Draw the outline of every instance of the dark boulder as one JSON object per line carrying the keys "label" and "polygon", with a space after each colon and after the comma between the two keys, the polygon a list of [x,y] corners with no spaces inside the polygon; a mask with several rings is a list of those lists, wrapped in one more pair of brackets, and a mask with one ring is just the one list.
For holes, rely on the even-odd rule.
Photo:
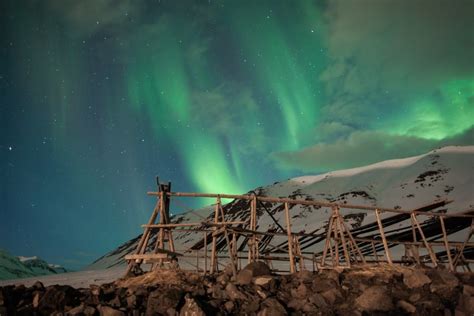
{"label": "dark boulder", "polygon": [[179,309],[184,297],[184,293],[181,289],[173,288],[168,288],[166,289],[157,289],[150,293],[148,297],[147,306],[145,315],[155,315],[159,314],[166,315],[174,315]]}
{"label": "dark boulder", "polygon": [[245,285],[251,283],[253,278],[258,276],[271,275],[271,270],[266,263],[265,263],[261,261],[255,261],[257,262],[252,262],[250,263],[246,266],[237,274],[236,281],[239,284]]}
{"label": "dark boulder", "polygon": [[64,285],[54,285],[46,288],[45,292],[39,301],[38,308],[43,314],[47,313],[51,313],[54,311],[64,311],[66,307],[73,307],[79,305],[80,297],[80,292],[70,286]]}

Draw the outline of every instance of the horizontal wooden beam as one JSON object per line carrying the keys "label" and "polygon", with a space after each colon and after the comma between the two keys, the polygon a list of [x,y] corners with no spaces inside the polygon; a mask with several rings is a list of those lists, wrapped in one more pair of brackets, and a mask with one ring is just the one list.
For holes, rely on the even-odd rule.
{"label": "horizontal wooden beam", "polygon": [[135,254],[127,255],[125,256],[125,260],[136,260],[138,259],[143,260],[160,259],[164,259],[168,258],[168,254],[166,253],[157,253],[155,254]]}
{"label": "horizontal wooden beam", "polygon": [[[410,214],[414,213],[417,215],[453,217],[459,217],[474,218],[474,215],[464,214],[465,212],[458,214],[452,214],[436,213],[424,211],[426,209],[433,209],[429,207],[434,205],[437,207],[443,206],[454,201],[451,200],[441,200],[418,208],[413,210],[407,210],[360,205],[342,204],[313,200],[306,200],[286,198],[280,198],[261,196],[257,196],[258,201],[273,203],[284,203],[315,206],[326,207],[338,207],[342,209],[355,209],[375,211],[377,209],[382,212],[390,212],[402,214]],[[241,195],[225,194],[203,193],[175,192],[168,192],[167,196],[186,197],[217,198],[225,198],[232,199],[249,200],[253,199],[253,195]],[[148,195],[160,196],[162,192],[147,192]]]}
{"label": "horizontal wooden beam", "polygon": [[222,222],[218,223],[208,222],[202,222],[182,223],[160,224],[147,224],[141,225],[142,227],[147,228],[165,228],[186,227],[191,227],[212,226],[220,226],[233,225],[246,224],[249,222],[247,221],[233,221],[229,222]]}

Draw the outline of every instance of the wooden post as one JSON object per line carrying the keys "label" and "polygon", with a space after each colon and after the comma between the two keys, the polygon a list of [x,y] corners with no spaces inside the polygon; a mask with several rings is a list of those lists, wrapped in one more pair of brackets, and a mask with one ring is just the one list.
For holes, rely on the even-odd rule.
{"label": "wooden post", "polygon": [[335,257],[336,266],[338,266],[340,265],[339,248],[339,235],[337,222],[337,218],[335,216],[333,223],[333,233],[334,237],[335,249],[334,253]]}
{"label": "wooden post", "polygon": [[[224,234],[227,245],[229,257],[231,261],[233,275],[235,279],[236,275],[237,277],[237,271],[236,262],[234,257],[233,250],[231,246],[230,240],[228,235],[227,226],[224,226]],[[223,223],[224,222],[226,221],[225,218],[224,212],[221,204],[219,199],[219,208],[221,215]]]}
{"label": "wooden post", "polygon": [[237,237],[235,232],[233,232],[232,235],[232,249],[234,257],[236,261],[236,266],[237,270],[240,270],[240,260],[238,254],[238,252]]}
{"label": "wooden post", "polygon": [[453,261],[453,264],[456,269],[460,258],[463,257],[463,253],[466,245],[471,238],[471,237],[473,233],[474,218],[472,218],[471,221],[470,229],[467,237],[463,243],[458,250],[458,252]]}
{"label": "wooden post", "polygon": [[334,217],[333,218],[333,214],[331,211],[331,215],[328,222],[327,231],[326,235],[325,246],[323,250],[323,253],[321,261],[321,266],[323,266],[325,265],[327,253],[330,248],[332,258],[332,246],[330,242],[332,230],[333,221]]}
{"label": "wooden post", "polygon": [[[412,256],[416,261],[418,265],[421,265],[421,262],[419,256],[419,252],[418,245],[414,244],[410,246],[409,247],[410,251]],[[417,238],[416,233],[415,223],[410,214],[410,219],[412,228],[413,242],[415,243],[417,242]]]}
{"label": "wooden post", "polygon": [[[145,228],[141,238],[136,249],[136,254],[142,254],[145,252],[151,232],[150,228]],[[157,198],[157,203],[156,203],[153,211],[148,223],[150,225],[154,224],[156,219],[158,215],[161,199],[159,195]],[[126,271],[126,275],[128,275],[131,271],[135,265],[140,265],[142,261],[143,260],[130,260]]]}
{"label": "wooden post", "polygon": [[298,238],[298,236],[293,236],[294,238],[294,242],[296,255],[298,256],[299,260],[300,271],[304,270],[305,269],[304,265],[304,261],[300,246]]}
{"label": "wooden post", "polygon": [[[336,258],[335,254],[334,254],[336,251],[336,245],[333,246],[333,244],[330,238],[329,243],[330,247],[329,247],[331,259],[332,266],[335,267],[337,265]],[[334,249],[332,248],[334,247]]]}
{"label": "wooden post", "polygon": [[194,250],[196,251],[196,273],[199,273],[199,256],[200,258],[199,253],[199,249]]}
{"label": "wooden post", "polygon": [[[216,249],[217,237],[213,232],[212,236],[211,263],[210,273],[212,274],[217,271],[217,262]],[[219,207],[220,201],[220,197],[217,197],[216,200],[215,212],[214,217],[214,223],[218,224]],[[218,229],[216,225],[213,230],[214,230],[214,232]]]}
{"label": "wooden post", "polygon": [[288,238],[288,251],[290,262],[290,272],[293,273],[295,272],[295,264],[294,259],[293,244],[291,230],[291,219],[290,217],[288,203],[284,203],[285,211],[286,223],[286,227]]}
{"label": "wooden post", "polygon": [[420,225],[416,218],[415,213],[412,213],[411,216],[418,229],[419,232],[425,246],[426,247],[432,262],[433,262],[435,268],[436,266],[437,268],[437,260],[435,255],[433,251],[424,234],[423,230],[422,230]]}
{"label": "wooden post", "polygon": [[343,252],[345,259],[346,263],[350,268],[350,257],[347,248],[347,246],[343,230],[341,226],[340,219],[339,209],[336,207],[334,210],[335,213],[337,217],[336,218],[336,225],[337,225],[341,240],[342,248],[343,248]]}
{"label": "wooden post", "polygon": [[444,243],[445,245],[449,266],[450,271],[454,272],[454,268],[451,256],[451,253],[447,237],[447,235],[444,222],[444,217],[442,216],[439,217],[442,230]]}
{"label": "wooden post", "polygon": [[379,261],[377,253],[375,246],[375,245],[374,241],[371,242],[373,253],[374,253],[374,257],[377,262],[378,265],[380,263],[377,261]]}
{"label": "wooden post", "polygon": [[350,230],[346,225],[343,218],[341,217],[340,216],[340,221],[342,226],[344,230],[347,234],[349,238],[351,246],[353,249],[355,253],[354,254],[355,258],[358,254],[361,259],[362,263],[366,263],[365,259],[357,244],[357,243],[353,237],[351,232],[350,231]]}
{"label": "wooden post", "polygon": [[390,252],[388,245],[383,228],[383,226],[380,217],[380,212],[377,208],[375,211],[375,213],[376,217],[380,232],[385,251],[385,254],[389,265],[393,265]]}
{"label": "wooden post", "polygon": [[[256,235],[252,232],[252,236],[249,239],[250,243],[249,241],[248,263],[255,262],[258,258],[258,243]],[[253,196],[250,202],[250,231],[254,232],[256,230],[257,216],[257,197],[254,193]]]}
{"label": "wooden post", "polygon": [[204,267],[204,274],[206,275],[208,270],[207,267],[208,265],[207,260],[208,259],[207,252],[208,254],[207,247],[207,233],[205,230],[204,235]]}

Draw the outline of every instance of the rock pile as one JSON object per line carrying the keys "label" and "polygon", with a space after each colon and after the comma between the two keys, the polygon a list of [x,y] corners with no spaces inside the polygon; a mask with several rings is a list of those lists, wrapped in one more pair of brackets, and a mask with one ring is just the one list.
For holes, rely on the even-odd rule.
{"label": "rock pile", "polygon": [[204,276],[178,271],[157,271],[141,276],[99,286],[93,285],[86,289],[75,289],[69,286],[61,286],[57,285],[45,287],[39,282],[28,288],[21,286],[7,286],[0,289],[0,315],[26,314],[49,315],[102,315],[106,316],[135,315],[171,315],[190,316],[213,315],[231,315],[235,314],[264,316],[299,315],[472,315],[474,311],[474,274],[455,274],[442,270],[427,270],[397,267],[388,267],[354,268],[340,271],[332,270],[325,270],[315,273],[304,271],[289,275],[271,275],[270,270],[264,263],[259,262],[248,265],[233,278],[230,270],[211,276]]}

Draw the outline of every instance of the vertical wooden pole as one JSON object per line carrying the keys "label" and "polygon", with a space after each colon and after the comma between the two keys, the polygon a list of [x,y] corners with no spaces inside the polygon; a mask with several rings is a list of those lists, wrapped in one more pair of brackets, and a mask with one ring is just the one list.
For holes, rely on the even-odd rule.
{"label": "vertical wooden pole", "polygon": [[430,244],[429,244],[419,223],[416,218],[415,214],[413,213],[412,212],[411,216],[418,229],[419,232],[425,246],[426,247],[434,267],[437,267],[437,260],[435,255],[432,249]]}
{"label": "vertical wooden pole", "polygon": [[450,271],[454,272],[454,268],[451,256],[451,253],[447,237],[446,229],[445,228],[444,218],[445,217],[441,216],[439,217],[443,235],[443,238],[447,254],[448,262]]}
{"label": "vertical wooden pole", "polygon": [[317,254],[313,253],[312,262],[312,272],[315,272],[316,270],[316,263],[315,265],[316,261],[316,255]]}
{"label": "vertical wooden pole", "polygon": [[[252,261],[252,260],[253,240],[251,236],[247,236],[247,240],[248,256],[248,260],[247,264],[251,263]],[[249,202],[250,210],[250,221],[249,226],[250,230],[253,230],[253,205],[252,201]]]}
{"label": "vertical wooden pole", "polygon": [[350,258],[347,247],[346,240],[344,234],[344,232],[341,226],[342,226],[340,222],[341,218],[340,217],[339,210],[336,206],[335,208],[335,212],[337,217],[336,220],[336,225],[337,225],[341,240],[342,248],[343,248],[343,252],[347,266],[350,267],[351,263],[350,262]]}
{"label": "vertical wooden pole", "polygon": [[207,244],[207,233],[205,230],[204,235],[204,267],[204,274],[207,274],[208,268],[207,270],[208,264],[208,258],[207,253],[208,255]]}
{"label": "vertical wooden pole", "polygon": [[[321,261],[321,266],[323,266],[325,265],[327,253],[329,249],[333,249],[332,248],[332,246],[330,242],[332,230],[333,220],[333,214],[332,211],[330,217],[328,221],[327,231],[326,235],[325,246],[323,250],[323,253]],[[332,256],[332,250],[331,251],[331,258]]]}
{"label": "vertical wooden pole", "polygon": [[[164,211],[165,206],[164,195],[165,194],[162,190],[160,193],[160,202],[161,200],[160,207],[160,224],[165,224]],[[164,228],[160,226],[158,236],[158,240],[159,248],[162,249],[164,248]],[[159,259],[157,264],[160,268],[161,267],[163,263],[163,259]]]}
{"label": "vertical wooden pole", "polygon": [[[229,257],[231,261],[232,270],[234,278],[236,277],[237,273],[236,261],[234,257],[233,250],[231,246],[230,240],[228,235],[227,226],[224,226],[224,234],[227,245]],[[223,209],[221,204],[219,200],[219,208],[223,223],[224,221],[225,223],[225,217]]]}
{"label": "vertical wooden pole", "polygon": [[255,234],[257,218],[257,196],[253,193],[253,197],[250,203],[250,229],[252,233],[251,237],[249,238],[250,242],[248,257],[248,263],[253,262],[258,259],[258,243],[257,238]]}
{"label": "vertical wooden pole", "polygon": [[380,233],[384,247],[386,257],[389,264],[389,265],[393,265],[390,252],[388,245],[383,228],[383,226],[380,217],[380,212],[377,208],[375,211],[375,213],[376,217],[379,228]]}
{"label": "vertical wooden pole", "polygon": [[340,265],[339,248],[339,234],[337,222],[337,218],[335,216],[333,226],[333,233],[335,246],[335,250],[334,255],[335,253],[335,258],[336,266],[338,266]]}
{"label": "vertical wooden pole", "polygon": [[290,262],[290,272],[293,273],[295,272],[295,264],[294,259],[293,244],[291,230],[291,219],[290,217],[288,203],[284,202],[285,211],[286,223],[286,227],[288,239],[288,251]]}
{"label": "vertical wooden pole", "polygon": [[[213,228],[214,232],[212,236],[211,260],[211,264],[210,273],[212,274],[217,271],[217,265],[216,250],[217,236],[214,234],[217,229],[217,225]],[[217,197],[216,202],[214,218],[214,223],[218,224],[219,207],[220,201],[220,197]]]}
{"label": "vertical wooden pole", "polygon": [[453,261],[453,264],[455,268],[457,268],[458,262],[461,257],[463,257],[463,253],[466,245],[469,241],[470,240],[473,233],[473,230],[474,218],[472,219],[471,220],[471,224],[469,232],[466,239],[465,240],[462,245],[458,248],[458,252]]}
{"label": "vertical wooden pole", "polygon": [[194,250],[196,251],[196,273],[199,273],[199,249]]}
{"label": "vertical wooden pole", "polygon": [[374,257],[377,262],[378,265],[380,263],[377,261],[379,261],[377,253],[375,246],[375,245],[374,241],[371,242],[373,253],[374,253]]}
{"label": "vertical wooden pole", "polygon": [[[151,228],[145,228],[136,250],[136,254],[142,254],[145,252],[151,232]],[[156,218],[158,215],[160,202],[161,200],[158,195],[157,203],[156,203],[152,214],[148,222],[149,226],[155,223]],[[143,260],[136,259],[138,260],[131,260],[126,271],[126,276],[130,272],[135,265],[140,265],[142,261]]]}
{"label": "vertical wooden pole", "polygon": [[349,238],[351,246],[354,252],[354,256],[360,255],[359,256],[364,264],[366,263],[365,259],[357,244],[357,243],[353,237],[351,232],[350,231],[350,230],[346,225],[343,218],[341,216],[340,218],[341,224],[344,230],[347,234]]}
{"label": "vertical wooden pole", "polygon": [[240,268],[240,262],[238,257],[237,246],[237,237],[235,231],[232,234],[232,250],[234,257],[236,261],[236,267],[238,271]]}
{"label": "vertical wooden pole", "polygon": [[413,242],[417,242],[416,232],[415,225],[415,224],[412,217],[410,217],[412,229]]}
{"label": "vertical wooden pole", "polygon": [[300,244],[298,238],[299,237],[295,235],[294,238],[294,246],[296,254],[299,260],[299,265],[300,271],[303,271],[305,269],[304,264],[304,260],[301,251]]}
{"label": "vertical wooden pole", "polygon": [[418,265],[421,265],[421,262],[419,256],[419,252],[418,245],[415,244],[417,242],[416,229],[415,224],[412,217],[410,215],[410,218],[412,229],[413,240],[414,244],[409,247],[411,254],[416,261]]}
{"label": "vertical wooden pole", "polygon": [[336,246],[335,242],[333,247],[333,241],[335,240],[330,240],[329,242],[330,246],[329,251],[330,249],[331,262],[333,267],[337,266],[336,256],[335,254],[336,250]]}

